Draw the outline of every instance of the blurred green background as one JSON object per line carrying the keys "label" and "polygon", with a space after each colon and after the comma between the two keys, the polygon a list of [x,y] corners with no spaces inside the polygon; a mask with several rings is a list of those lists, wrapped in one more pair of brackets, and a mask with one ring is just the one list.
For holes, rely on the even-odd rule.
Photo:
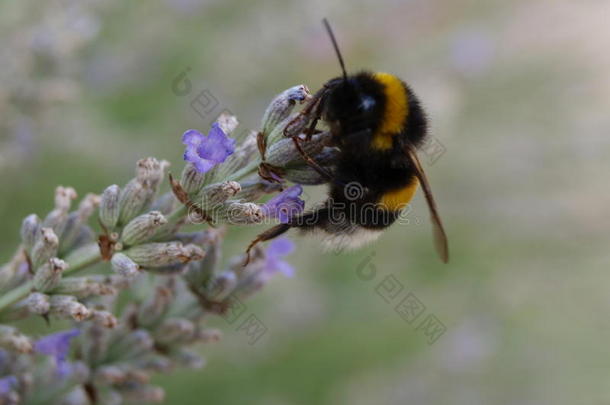
{"label": "blurred green background", "polygon": [[[317,241],[297,238],[298,250],[291,259],[298,271],[292,279],[278,277],[246,304],[269,330],[254,346],[237,326],[216,322],[226,333],[221,343],[202,347],[208,361],[207,368],[158,377],[155,382],[167,388],[167,404],[306,404],[602,404],[610,402],[610,252],[610,188],[607,181],[610,155],[610,3],[606,0],[546,0],[485,1],[455,0],[323,1],[151,0],[143,2],[108,0],[4,0],[0,5],[0,246],[0,259],[8,259],[17,243],[20,220],[29,213],[51,209],[53,190],[59,184],[75,186],[81,195],[130,179],[136,159],[152,155],[173,161],[173,172],[181,171],[180,134],[190,127],[205,130],[225,107],[238,116],[244,129],[256,129],[267,102],[280,90],[303,82],[313,90],[338,72],[338,63],[320,22],[323,16],[332,21],[349,70],[365,68],[391,72],[405,79],[419,95],[429,113],[437,156],[422,155],[450,237],[452,256],[450,264],[442,265],[434,254],[425,204],[417,195],[410,225],[395,226],[376,243],[355,253],[322,254]],[[417,321],[407,324],[394,308],[411,291],[427,308]],[[208,90],[220,103],[214,112],[201,117],[189,104],[202,90]],[[261,228],[234,229],[226,245],[227,253],[238,253]],[[418,325],[427,315],[434,315],[447,329],[434,344]],[[390,275],[405,288],[390,304],[377,292],[378,286]],[[175,80],[185,71],[192,87],[187,95],[176,94]],[[311,202],[324,198],[324,189],[306,189]],[[363,268],[373,274],[371,281],[362,277]]]}

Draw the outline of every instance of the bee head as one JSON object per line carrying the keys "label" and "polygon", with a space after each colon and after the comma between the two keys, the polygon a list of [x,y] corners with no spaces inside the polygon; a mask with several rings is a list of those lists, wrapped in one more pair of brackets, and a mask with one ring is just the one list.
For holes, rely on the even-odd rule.
{"label": "bee head", "polygon": [[371,73],[364,72],[348,77],[346,81],[342,78],[332,79],[326,84],[328,91],[323,101],[323,118],[330,127],[336,142],[344,147],[350,144],[369,143],[373,134],[376,130],[384,111],[385,99],[382,86],[373,77]]}
{"label": "bee head", "polygon": [[337,144],[355,151],[366,149],[362,146],[369,144],[373,133],[377,128],[382,115],[385,104],[385,99],[383,86],[370,72],[363,72],[353,75],[347,75],[344,61],[329,23],[325,18],[323,21],[336,54],[342,71],[342,76],[329,80],[325,85],[321,102],[322,108],[322,117],[330,127],[334,139]]}

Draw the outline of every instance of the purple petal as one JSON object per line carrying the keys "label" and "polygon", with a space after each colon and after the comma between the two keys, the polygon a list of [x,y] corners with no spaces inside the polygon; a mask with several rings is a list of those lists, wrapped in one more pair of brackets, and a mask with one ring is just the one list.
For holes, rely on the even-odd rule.
{"label": "purple petal", "polygon": [[294,251],[294,243],[290,239],[286,238],[279,238],[273,240],[269,245],[265,253],[269,256],[275,257],[286,256]]}
{"label": "purple petal", "polygon": [[56,362],[56,371],[57,375],[61,378],[64,378],[70,375],[74,371],[74,367],[73,364],[67,361],[63,360]]}
{"label": "purple petal", "polygon": [[76,329],[60,332],[48,335],[38,340],[35,344],[35,351],[41,354],[53,356],[58,361],[63,361],[67,357],[72,339],[80,334],[80,330]]}
{"label": "purple petal", "polygon": [[188,161],[194,164],[197,170],[202,173],[207,172],[217,164],[224,162],[234,151],[235,147],[235,140],[231,139],[225,134],[216,122],[212,127],[209,134],[206,136],[194,130],[186,131],[183,136],[183,143],[187,146],[184,155],[184,160]]}
{"label": "purple petal", "polygon": [[188,146],[198,146],[203,141],[204,135],[198,131],[194,130],[195,129],[190,129],[185,132],[182,136],[182,143]]}
{"label": "purple petal", "polygon": [[276,271],[280,272],[285,275],[283,276],[289,277],[293,277],[295,272],[294,268],[287,262],[283,261],[278,261],[276,264],[275,269]]}
{"label": "purple petal", "polygon": [[234,149],[235,140],[228,138],[220,128],[218,124],[214,124],[208,136],[205,138],[203,143],[198,147],[197,151],[200,157],[218,163],[222,163],[227,157],[233,153]]}
{"label": "purple petal", "polygon": [[11,375],[0,378],[0,395],[7,395],[17,383],[18,382],[16,377]]}
{"label": "purple petal", "polygon": [[294,243],[287,238],[280,238],[272,241],[266,251],[266,258],[264,272],[269,275],[272,275],[278,272],[282,273],[288,277],[292,277],[294,274],[294,268],[288,263],[280,259],[294,251]]}
{"label": "purple petal", "polygon": [[216,163],[212,161],[201,158],[194,147],[187,146],[184,155],[184,160],[191,162],[196,168],[198,172],[203,173],[207,172],[214,167]]}
{"label": "purple petal", "polygon": [[305,203],[299,197],[302,192],[302,188],[300,185],[296,185],[287,189],[274,197],[262,206],[262,212],[268,217],[278,218],[282,223],[286,223],[294,216],[300,213],[304,208]]}

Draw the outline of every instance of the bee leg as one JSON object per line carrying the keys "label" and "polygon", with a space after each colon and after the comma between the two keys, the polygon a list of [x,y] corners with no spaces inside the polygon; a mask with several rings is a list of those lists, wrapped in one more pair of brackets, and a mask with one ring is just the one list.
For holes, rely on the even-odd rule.
{"label": "bee leg", "polygon": [[308,165],[309,165],[316,171],[321,175],[328,180],[332,180],[332,174],[322,167],[312,158],[307,154],[301,146],[299,142],[299,137],[293,137],[292,139],[298,152],[299,152]]}
{"label": "bee leg", "polygon": [[279,224],[263,232],[256,237],[248,246],[246,250],[246,257],[243,266],[245,266],[249,263],[250,259],[250,253],[251,249],[259,243],[276,238],[287,231],[292,227],[290,224]]}
{"label": "bee leg", "polygon": [[272,183],[282,183],[282,178],[284,174],[283,170],[270,165],[268,163],[262,162],[258,168],[258,173],[261,178]]}
{"label": "bee leg", "polygon": [[315,106],[313,110],[313,118],[311,123],[309,127],[305,133],[306,135],[306,140],[309,141],[311,140],[315,131],[318,122],[321,117],[322,113],[322,109],[323,103],[321,102],[322,98],[322,96]]}
{"label": "bee leg", "polygon": [[320,106],[328,91],[328,88],[325,86],[313,95],[306,107],[301,110],[286,126],[283,133],[285,137],[290,137],[289,131],[296,122],[304,116],[311,116],[313,111],[315,111],[315,115],[313,119],[316,123],[319,118],[319,111],[321,110]]}

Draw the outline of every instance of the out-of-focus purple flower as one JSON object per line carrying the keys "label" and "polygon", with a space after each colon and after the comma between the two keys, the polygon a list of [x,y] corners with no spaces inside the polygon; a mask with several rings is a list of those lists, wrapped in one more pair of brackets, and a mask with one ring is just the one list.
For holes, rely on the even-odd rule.
{"label": "out-of-focus purple flower", "polygon": [[11,390],[17,383],[18,382],[16,377],[11,375],[0,378],[0,396],[3,395],[7,395]]}
{"label": "out-of-focus purple flower", "polygon": [[265,261],[264,272],[269,275],[272,275],[278,272],[282,273],[288,277],[292,277],[294,274],[294,268],[288,263],[282,260],[284,256],[288,255],[294,251],[294,243],[287,238],[279,238],[272,241],[267,248]]}
{"label": "out-of-focus purple flower", "polygon": [[73,330],[64,331],[51,334],[40,339],[35,344],[35,351],[41,354],[52,356],[55,360],[58,374],[62,377],[66,376],[71,372],[72,368],[69,362],[65,361],[69,352],[70,344],[72,339],[80,334],[79,329],[71,329]]}
{"label": "out-of-focus purple flower", "polygon": [[207,136],[195,130],[189,130],[184,133],[182,137],[182,142],[187,146],[184,155],[184,160],[191,162],[196,168],[198,172],[203,173],[207,172],[216,165],[225,161],[235,150],[235,140],[230,138],[225,134],[217,123],[214,123],[208,135]]}
{"label": "out-of-focus purple flower", "polygon": [[295,185],[285,190],[269,200],[269,201],[262,205],[262,210],[265,216],[279,219],[281,223],[287,223],[291,217],[302,212],[304,208],[305,202],[299,198],[303,190],[301,185]]}

